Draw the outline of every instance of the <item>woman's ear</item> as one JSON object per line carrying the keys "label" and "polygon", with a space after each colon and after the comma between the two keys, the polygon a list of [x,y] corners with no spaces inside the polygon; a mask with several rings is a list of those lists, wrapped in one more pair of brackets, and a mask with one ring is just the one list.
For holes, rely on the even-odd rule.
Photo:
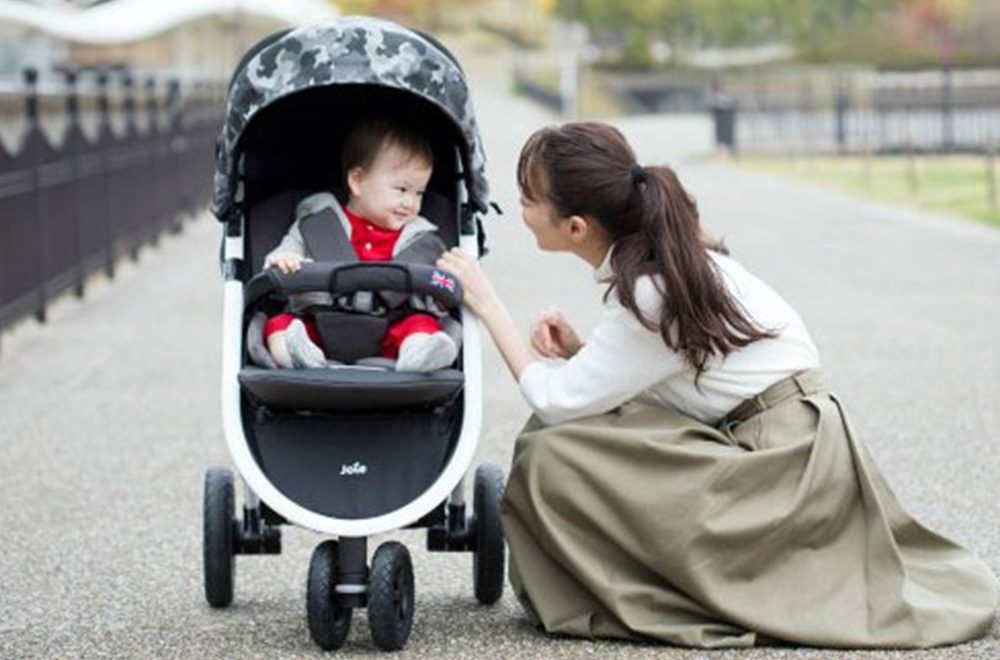
{"label": "woman's ear", "polygon": [[364,169],[360,166],[356,166],[349,169],[347,175],[347,181],[349,192],[352,197],[357,197],[361,196],[361,185],[364,179],[365,173]]}
{"label": "woman's ear", "polygon": [[582,244],[589,236],[592,233],[589,220],[583,216],[578,215],[574,215],[564,219],[564,225],[567,237],[572,244]]}

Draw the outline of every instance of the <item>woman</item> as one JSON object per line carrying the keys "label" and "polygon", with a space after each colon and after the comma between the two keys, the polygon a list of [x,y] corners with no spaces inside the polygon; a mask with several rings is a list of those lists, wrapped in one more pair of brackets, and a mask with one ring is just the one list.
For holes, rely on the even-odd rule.
{"label": "woman", "polygon": [[851,428],[839,400],[824,387],[818,353],[799,316],[777,294],[727,256],[725,249],[702,232],[694,203],[669,167],[640,167],[624,137],[609,125],[582,123],[537,131],[524,146],[518,168],[524,219],[542,249],[572,252],[592,265],[607,288],[603,313],[585,344],[559,313],[544,314],[531,330],[531,348],[520,339],[510,316],[476,262],[457,250],[446,254],[438,264],[458,274],[469,306],[487,327],[535,414],[518,438],[504,502],[503,522],[511,554],[511,581],[528,614],[550,632],[582,636],[657,640],[685,646],[748,646],[767,639],[830,647],[922,647],[964,641],[983,634],[992,624],[999,588],[989,569],[971,553],[922,527],[903,510]]}

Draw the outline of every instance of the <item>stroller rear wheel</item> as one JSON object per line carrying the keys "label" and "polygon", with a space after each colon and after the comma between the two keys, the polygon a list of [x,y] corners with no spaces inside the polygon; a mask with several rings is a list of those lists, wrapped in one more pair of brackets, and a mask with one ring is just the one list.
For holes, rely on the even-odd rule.
{"label": "stroller rear wheel", "polygon": [[213,467],[206,471],[204,483],[203,516],[203,541],[204,585],[206,598],[211,607],[220,608],[228,606],[233,600],[235,566],[234,555],[234,536],[235,528],[233,475],[228,469]]}
{"label": "stroller rear wheel", "polygon": [[388,651],[400,650],[405,645],[411,631],[414,611],[414,579],[410,555],[405,546],[397,542],[390,541],[379,546],[373,558],[369,583],[368,604],[368,616],[373,641],[380,649]]}
{"label": "stroller rear wheel", "polygon": [[334,540],[326,540],[314,550],[310,563],[307,587],[307,615],[309,631],[313,640],[324,650],[334,650],[340,648],[347,638],[351,626],[352,609],[340,605],[336,593],[336,583],[338,572],[338,543]]}
{"label": "stroller rear wheel", "polygon": [[474,485],[474,524],[473,577],[475,597],[481,604],[493,604],[499,600],[503,592],[505,568],[504,538],[500,518],[500,507],[505,485],[503,470],[492,463],[485,463],[477,468]]}

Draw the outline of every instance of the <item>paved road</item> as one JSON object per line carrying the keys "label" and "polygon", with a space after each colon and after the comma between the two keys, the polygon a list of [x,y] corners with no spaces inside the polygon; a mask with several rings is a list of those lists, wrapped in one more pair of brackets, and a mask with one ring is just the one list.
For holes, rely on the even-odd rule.
{"label": "paved road", "polygon": [[[309,639],[304,618],[304,584],[309,555],[320,537],[304,530],[287,528],[282,557],[239,558],[235,604],[225,612],[208,609],[201,592],[201,478],[206,465],[229,463],[221,433],[218,401],[220,285],[216,264],[218,229],[204,217],[124,269],[113,283],[97,282],[85,301],[65,300],[56,306],[46,327],[27,323],[4,335],[0,360],[0,482],[4,501],[0,511],[0,658],[321,658]],[[620,123],[647,161],[672,161],[697,197],[708,228],[725,236],[737,257],[774,285],[801,310],[824,354],[831,379],[852,407],[859,426],[905,502],[929,524],[972,547],[1000,572],[999,500],[1000,375],[1000,233],[959,221],[908,214],[793,185],[692,157],[709,146],[708,126],[700,120],[635,119]],[[703,653],[653,646],[546,638],[528,626],[509,590],[497,607],[482,608],[472,599],[469,556],[426,554],[421,533],[398,533],[415,554],[418,606],[413,636],[399,658],[792,658],[847,657],[1000,658],[1000,629],[971,645],[922,653],[840,653],[782,649]],[[486,77],[475,90],[497,197],[509,213],[489,221],[492,252],[486,263],[523,327],[542,306],[557,300],[584,329],[594,320],[598,296],[587,267],[568,257],[538,255],[517,214],[513,172],[517,149],[530,130],[553,120],[541,110],[507,96],[503,80]],[[491,347],[486,351],[486,420],[479,458],[508,463],[513,436],[528,414]],[[360,615],[341,656],[376,656]]]}

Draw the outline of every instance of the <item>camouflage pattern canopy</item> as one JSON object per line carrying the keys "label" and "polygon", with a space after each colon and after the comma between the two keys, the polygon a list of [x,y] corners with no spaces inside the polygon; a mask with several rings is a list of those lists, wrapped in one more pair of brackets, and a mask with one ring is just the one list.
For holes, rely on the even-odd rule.
{"label": "camouflage pattern canopy", "polygon": [[237,147],[241,136],[257,113],[278,100],[305,89],[342,84],[371,84],[410,92],[434,104],[453,121],[465,143],[462,147],[470,202],[481,212],[485,212],[489,203],[484,154],[465,77],[457,63],[441,48],[419,34],[389,21],[367,17],[349,17],[317,25],[288,31],[250,56],[234,74],[230,87],[225,123],[219,138],[213,198],[213,212],[221,220],[226,221],[235,208]]}

